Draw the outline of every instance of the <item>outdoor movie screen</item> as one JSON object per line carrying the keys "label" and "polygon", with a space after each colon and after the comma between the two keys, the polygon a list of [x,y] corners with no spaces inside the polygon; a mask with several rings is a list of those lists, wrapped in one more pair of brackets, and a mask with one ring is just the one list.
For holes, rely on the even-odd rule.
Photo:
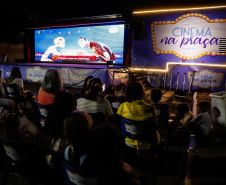
{"label": "outdoor movie screen", "polygon": [[54,62],[65,63],[100,64],[107,64],[107,61],[113,61],[114,64],[123,65],[123,60],[125,32],[125,24],[121,23],[120,24],[96,25],[91,25],[71,27],[57,28],[52,28],[35,30],[35,62]]}

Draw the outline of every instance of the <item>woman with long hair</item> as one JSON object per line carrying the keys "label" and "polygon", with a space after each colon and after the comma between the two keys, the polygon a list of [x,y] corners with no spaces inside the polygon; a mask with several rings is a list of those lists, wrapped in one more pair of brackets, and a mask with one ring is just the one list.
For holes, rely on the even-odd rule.
{"label": "woman with long hair", "polygon": [[62,82],[60,74],[57,70],[53,69],[49,69],[46,73],[44,77],[44,80],[41,87],[39,91],[38,98],[38,103],[44,105],[48,105],[52,104],[57,93],[64,91],[62,86]]}
{"label": "woman with long hair", "polygon": [[83,97],[87,94],[85,93],[88,93],[88,86],[91,79],[95,77],[92,76],[87,76],[85,80],[82,88],[80,93],[81,97]]}
{"label": "woman with long hair", "polygon": [[11,69],[11,73],[9,78],[6,83],[9,84],[17,84],[18,87],[21,93],[21,95],[24,95],[22,96],[27,97],[28,95],[28,93],[31,98],[33,95],[32,96],[29,90],[24,90],[24,84],[23,82],[22,75],[21,71],[19,67],[14,67]]}

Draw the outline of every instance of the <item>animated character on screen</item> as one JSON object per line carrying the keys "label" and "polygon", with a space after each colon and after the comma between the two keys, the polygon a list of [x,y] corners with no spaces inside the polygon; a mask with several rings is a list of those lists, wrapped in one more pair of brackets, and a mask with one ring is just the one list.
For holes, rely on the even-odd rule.
{"label": "animated character on screen", "polygon": [[116,60],[116,58],[114,54],[110,49],[110,48],[103,44],[102,43],[89,41],[83,37],[80,37],[78,42],[81,48],[84,48],[86,46],[90,47],[90,48],[95,54],[99,55],[102,59],[102,61],[106,62],[110,60]]}
{"label": "animated character on screen", "polygon": [[65,47],[65,39],[62,37],[57,37],[54,41],[55,46],[54,44],[54,46],[50,46],[43,55],[41,59],[41,61],[53,61],[50,59],[48,59],[48,57],[51,53],[52,54],[56,55],[61,53],[62,52],[58,52],[57,49],[58,47],[63,48]]}

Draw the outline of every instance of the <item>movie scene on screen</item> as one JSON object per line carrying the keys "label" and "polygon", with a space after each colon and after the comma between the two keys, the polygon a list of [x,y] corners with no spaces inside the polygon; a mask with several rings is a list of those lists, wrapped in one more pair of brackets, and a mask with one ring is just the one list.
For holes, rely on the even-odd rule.
{"label": "movie scene on screen", "polygon": [[35,62],[52,62],[67,63],[98,64],[107,64],[108,61],[113,61],[114,64],[123,64],[125,31],[125,24],[119,23],[121,24],[101,25],[91,25],[71,27],[56,28],[44,29],[35,30]]}

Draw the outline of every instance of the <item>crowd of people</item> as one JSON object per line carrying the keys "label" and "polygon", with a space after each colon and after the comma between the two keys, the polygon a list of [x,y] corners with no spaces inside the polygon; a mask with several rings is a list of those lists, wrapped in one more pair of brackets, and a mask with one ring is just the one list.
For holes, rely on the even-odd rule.
{"label": "crowd of people", "polygon": [[[0,103],[5,108],[1,111],[0,118],[0,136],[12,140],[27,142],[32,142],[41,145],[45,148],[53,150],[59,153],[70,165],[83,171],[93,171],[106,176],[104,184],[129,184],[140,184],[139,176],[133,168],[129,164],[122,160],[123,151],[122,148],[121,128],[117,118],[119,116],[135,121],[139,121],[150,120],[156,122],[156,135],[158,144],[163,136],[167,137],[169,129],[169,105],[161,103],[162,93],[161,89],[152,89],[150,95],[151,101],[146,101],[144,91],[142,85],[137,82],[130,82],[123,87],[123,93],[119,96],[115,95],[116,88],[113,83],[107,87],[105,92],[102,91],[103,82],[100,78],[96,78],[92,76],[88,76],[84,82],[83,87],[79,93],[73,94],[64,89],[59,72],[53,69],[48,70],[45,75],[44,80],[41,86],[36,100],[32,99],[33,97],[29,91],[24,91],[24,86],[21,73],[19,68],[13,67],[10,78],[3,82],[8,83],[16,83],[20,90],[22,96],[26,98],[28,92],[30,97],[33,101],[43,105],[50,105],[45,122],[44,127],[38,125],[39,121],[35,122],[28,119],[22,114],[19,106],[15,107],[11,99],[8,101],[9,105],[5,106],[6,102]],[[196,117],[191,113],[189,106],[185,103],[178,105],[177,110],[178,114],[174,120],[173,131],[181,131],[182,135],[188,137],[192,134],[196,134],[200,138],[207,136],[211,130],[212,120],[208,112],[210,105],[207,101],[198,103],[199,113]],[[3,96],[0,100],[3,99],[7,99]]]}

